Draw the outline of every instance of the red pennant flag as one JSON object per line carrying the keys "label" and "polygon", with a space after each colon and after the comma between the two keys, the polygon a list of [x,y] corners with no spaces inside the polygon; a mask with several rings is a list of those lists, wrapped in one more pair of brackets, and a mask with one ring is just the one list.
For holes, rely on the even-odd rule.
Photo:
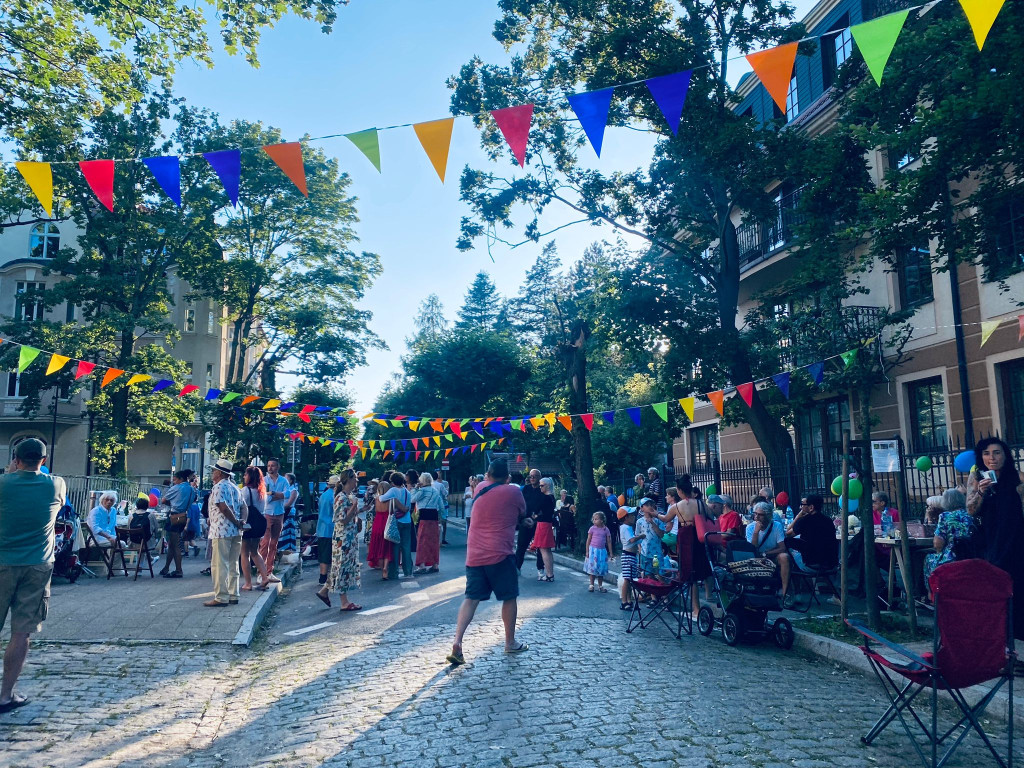
{"label": "red pennant flag", "polygon": [[79,161],[79,167],[88,184],[97,198],[109,211],[113,212],[113,206],[114,160],[94,160],[92,161]]}
{"label": "red pennant flag", "polygon": [[753,381],[736,386],[736,389],[748,407],[752,407],[752,399],[754,387]]}
{"label": "red pennant flag", "polygon": [[451,427],[451,431],[455,434],[461,439],[463,438],[463,434],[461,426],[458,422],[452,422]]}
{"label": "red pennant flag", "polygon": [[309,414],[315,410],[316,406],[314,405],[304,405],[299,414],[298,413],[298,418],[306,423],[311,423],[311,420]]}
{"label": "red pennant flag", "polygon": [[782,113],[786,113],[786,103],[793,71],[798,45],[797,41],[746,55],[747,60],[762,84],[770,94]]}
{"label": "red pennant flag", "polygon": [[580,417],[588,431],[592,430],[593,426],[594,418],[594,413],[588,414],[582,414]]}
{"label": "red pennant flag", "polygon": [[471,453],[475,452],[478,446],[478,444],[473,444],[470,452]]}
{"label": "red pennant flag", "polygon": [[525,167],[525,158],[534,107],[532,103],[490,111],[492,116],[521,167]]}
{"label": "red pennant flag", "polygon": [[419,461],[422,451],[416,451],[415,454],[415,460]]}
{"label": "red pennant flag", "polygon": [[413,448],[418,448],[419,439],[414,437],[411,441]]}
{"label": "red pennant flag", "polygon": [[178,396],[183,397],[188,394],[195,391],[199,390],[201,388],[197,385],[193,384],[189,384],[183,387]]}
{"label": "red pennant flag", "polygon": [[272,160],[278,165],[288,178],[292,181],[302,194],[308,198],[308,192],[302,156],[301,144],[297,142],[289,142],[280,144],[263,146],[263,149]]}
{"label": "red pennant flag", "polygon": [[96,364],[86,361],[79,361],[75,375],[76,380],[88,375],[94,370]]}
{"label": "red pennant flag", "polygon": [[353,444],[350,444],[350,458],[354,457],[356,453],[357,453],[359,449]]}
{"label": "red pennant flag", "polygon": [[721,389],[717,391],[706,393],[705,396],[712,404],[720,415],[724,415],[724,393]]}

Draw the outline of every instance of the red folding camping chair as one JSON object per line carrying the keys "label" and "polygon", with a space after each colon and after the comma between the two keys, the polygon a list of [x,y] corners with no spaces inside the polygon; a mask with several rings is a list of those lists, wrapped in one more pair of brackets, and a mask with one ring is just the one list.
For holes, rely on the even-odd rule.
{"label": "red folding camping chair", "polygon": [[[933,652],[918,654],[886,639],[855,621],[846,622],[866,639],[862,649],[890,701],[889,708],[861,740],[868,745],[898,717],[925,767],[935,768],[944,765],[972,730],[979,735],[1001,767],[1012,767],[1013,739],[1013,669],[1016,658],[1012,628],[1012,581],[1007,573],[983,560],[971,559],[945,564],[935,570],[930,579],[935,609]],[[1004,683],[1008,684],[1009,704],[1007,756],[1005,762],[980,725],[979,718]],[[938,720],[938,693],[945,690],[962,713],[957,723],[940,735]],[[990,681],[998,681],[973,707],[965,698],[963,689]],[[930,725],[912,708],[916,699],[925,689],[931,692]],[[927,739],[930,757],[926,755],[909,715]],[[872,641],[891,653],[887,656],[872,648]],[[939,758],[938,748],[952,738],[952,742]],[[902,658],[894,661],[892,653]]]}
{"label": "red folding camping chair", "polygon": [[[690,604],[691,575],[696,535],[694,526],[681,526],[677,535],[676,554],[678,569],[663,579],[653,574],[642,572],[639,578],[631,580],[633,603],[626,631],[631,634],[636,628],[645,629],[659,619],[680,640],[683,631],[692,635],[692,618]],[[646,605],[640,601],[646,596],[652,601]]]}

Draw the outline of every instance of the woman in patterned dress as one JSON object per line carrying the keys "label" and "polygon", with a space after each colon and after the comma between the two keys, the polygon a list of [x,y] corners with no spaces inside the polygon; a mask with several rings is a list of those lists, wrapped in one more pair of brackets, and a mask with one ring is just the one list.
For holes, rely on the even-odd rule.
{"label": "woman in patterned dress", "polygon": [[353,469],[346,469],[341,472],[341,482],[336,491],[334,506],[334,516],[335,528],[333,539],[332,560],[327,583],[317,592],[321,599],[327,598],[331,591],[337,590],[340,594],[342,612],[362,610],[362,606],[350,601],[347,592],[359,589],[360,581],[359,540],[357,528],[358,500],[354,492],[357,485],[357,478]]}
{"label": "woman in patterned dress", "polygon": [[935,552],[925,556],[924,573],[925,583],[930,595],[930,576],[940,565],[959,559],[968,559],[976,556],[975,547],[978,529],[974,516],[968,513],[966,496],[959,489],[949,489],[942,496],[942,507],[945,511],[941,513],[934,535]]}

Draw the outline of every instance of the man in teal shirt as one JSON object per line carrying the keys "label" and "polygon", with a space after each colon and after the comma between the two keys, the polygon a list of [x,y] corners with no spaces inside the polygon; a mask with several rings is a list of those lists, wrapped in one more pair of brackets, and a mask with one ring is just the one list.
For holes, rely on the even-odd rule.
{"label": "man in teal shirt", "polygon": [[0,475],[0,630],[11,614],[11,636],[4,658],[2,685],[0,689],[0,714],[27,704],[27,697],[14,694],[14,686],[22,670],[28,651],[30,634],[41,630],[47,611],[54,558],[54,526],[56,517],[66,498],[66,487],[63,479],[39,471],[47,449],[41,441],[30,437],[18,444],[13,452],[16,470]]}

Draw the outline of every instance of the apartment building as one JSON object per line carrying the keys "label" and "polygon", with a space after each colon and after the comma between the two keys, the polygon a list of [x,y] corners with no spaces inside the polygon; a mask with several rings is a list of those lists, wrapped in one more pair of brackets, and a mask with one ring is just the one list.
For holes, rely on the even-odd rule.
{"label": "apartment building", "polygon": [[[0,466],[9,463],[15,444],[30,436],[41,440],[49,447],[52,471],[66,475],[83,475],[95,472],[90,459],[88,441],[91,425],[85,402],[91,391],[87,386],[68,398],[53,389],[42,394],[40,412],[27,419],[20,409],[24,397],[18,372],[4,372],[0,385]],[[0,314],[27,320],[46,320],[71,323],[83,320],[79,308],[63,304],[46,309],[42,303],[25,298],[23,294],[53,287],[60,277],[43,270],[58,248],[76,247],[81,232],[71,220],[7,227],[0,235]],[[168,350],[178,359],[189,362],[193,382],[204,389],[223,386],[229,356],[231,327],[220,322],[225,309],[209,300],[191,302],[186,299],[191,287],[172,273],[168,277],[173,303],[171,320],[182,335]],[[199,423],[181,425],[179,436],[155,431],[129,449],[127,462],[129,475],[145,482],[158,484],[176,469],[189,468],[203,473],[217,457],[211,454],[205,429]]]}
{"label": "apartment building", "polygon": [[[894,370],[889,385],[876,388],[871,405],[880,422],[873,429],[875,436],[903,436],[909,454],[924,454],[946,445],[948,440],[966,439],[965,412],[970,411],[974,436],[999,432],[1011,445],[1024,443],[1024,347],[1017,342],[1015,299],[1024,295],[1024,198],[1007,201],[999,235],[999,260],[1010,291],[1003,291],[983,266],[963,264],[951,272],[933,271],[926,257],[936,245],[923,238],[896,255],[895,268],[878,260],[860,279],[867,291],[842,309],[844,321],[857,329],[868,330],[886,308],[912,310],[913,335],[905,350],[911,358]],[[898,9],[872,0],[822,0],[803,20],[809,35],[821,35],[817,53],[797,56],[784,114],[752,73],[740,81],[735,110],[763,122],[784,118],[787,130],[802,130],[816,136],[834,125],[841,96],[834,85],[837,73],[855,49],[849,26]],[[744,221],[741,213],[734,214],[741,254],[740,325],[761,294],[789,277],[800,187],[775,187],[776,215],[769,221]],[[715,458],[756,460],[763,456],[748,426],[720,426],[717,412],[708,404],[696,409],[694,422],[673,443],[673,461],[677,472],[709,465]],[[844,428],[857,438],[852,399],[845,393],[823,392],[812,407],[799,414],[792,431],[798,459],[817,461],[838,455]],[[912,171],[918,161],[912,151],[878,148],[867,159],[875,183],[879,183],[890,168]],[[1000,319],[1013,321],[1000,329],[982,348],[980,322]],[[956,324],[962,324],[965,351],[962,377],[955,336]],[[953,290],[958,290],[962,310],[955,314]]]}

